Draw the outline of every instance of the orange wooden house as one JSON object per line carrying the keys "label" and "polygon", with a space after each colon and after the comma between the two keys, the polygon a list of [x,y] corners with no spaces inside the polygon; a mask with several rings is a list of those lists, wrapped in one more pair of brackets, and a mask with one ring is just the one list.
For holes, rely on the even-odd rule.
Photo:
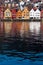
{"label": "orange wooden house", "polygon": [[16,18],[19,19],[17,18],[22,18],[22,11],[19,9],[16,14]]}
{"label": "orange wooden house", "polygon": [[29,11],[27,7],[24,7],[24,10],[22,12],[22,18],[25,19],[29,19]]}

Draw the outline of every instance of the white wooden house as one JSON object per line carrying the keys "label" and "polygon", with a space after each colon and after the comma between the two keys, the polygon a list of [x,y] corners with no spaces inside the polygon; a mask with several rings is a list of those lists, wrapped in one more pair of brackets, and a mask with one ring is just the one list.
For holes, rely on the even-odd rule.
{"label": "white wooden house", "polygon": [[36,19],[40,19],[40,13],[41,13],[39,9],[38,8],[35,12],[34,10],[34,18]]}
{"label": "white wooden house", "polygon": [[30,18],[34,18],[34,9],[31,9],[29,14]]}
{"label": "white wooden house", "polygon": [[40,13],[41,13],[39,9],[38,9],[34,11],[34,9],[31,9],[30,14],[30,18],[34,18],[32,19],[36,18],[34,19],[40,19]]}

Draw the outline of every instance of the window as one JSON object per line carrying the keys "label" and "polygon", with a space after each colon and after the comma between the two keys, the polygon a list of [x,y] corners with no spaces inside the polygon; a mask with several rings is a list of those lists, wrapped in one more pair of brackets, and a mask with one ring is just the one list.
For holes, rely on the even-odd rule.
{"label": "window", "polygon": [[6,16],[10,17],[8,16],[10,16],[10,12],[6,12]]}

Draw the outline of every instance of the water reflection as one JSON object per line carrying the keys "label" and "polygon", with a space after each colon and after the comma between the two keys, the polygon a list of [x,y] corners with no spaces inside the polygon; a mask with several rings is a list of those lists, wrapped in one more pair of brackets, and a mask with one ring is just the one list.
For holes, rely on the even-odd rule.
{"label": "water reflection", "polygon": [[30,22],[30,30],[32,33],[39,34],[40,32],[40,22],[36,22],[38,21],[34,22]]}
{"label": "water reflection", "polygon": [[[3,22],[2,23],[0,22],[0,24],[1,26],[0,26],[0,31],[4,34],[2,36],[5,36],[6,37],[6,36],[10,36],[8,38],[3,38],[2,41],[0,40],[0,65],[9,65],[10,64],[10,65],[14,65],[15,64],[15,65],[22,65],[23,64],[23,65],[26,65],[27,64],[27,65],[29,64],[32,65],[32,64],[35,65],[36,64],[38,65],[39,64],[39,65],[43,65],[43,22],[40,23],[40,22],[34,22],[34,23],[33,22],[13,22],[13,23],[11,22],[8,23],[8,22],[5,22],[3,23]],[[34,35],[40,35],[40,37],[38,37],[38,39],[34,38],[31,36],[32,32]],[[23,36],[24,38],[22,39],[22,38],[20,38],[20,36],[22,37]],[[17,35],[18,37],[17,39],[15,35]],[[13,36],[15,36],[15,38]],[[28,38],[30,36],[30,38]],[[25,37],[27,37],[26,39]],[[38,25],[36,26],[36,25]],[[10,37],[12,37],[10,38]],[[3,25],[2,25],[3,24]],[[13,38],[12,38],[13,37]],[[42,38],[42,39],[41,39]]]}
{"label": "water reflection", "polygon": [[0,36],[2,32],[2,37],[3,35],[6,36],[13,36],[17,35],[15,36],[20,35],[22,38],[23,36],[27,37],[31,34],[29,33],[37,35],[41,33],[42,33],[43,29],[43,23],[41,21],[37,21],[33,22],[35,21],[29,22],[23,22],[25,21],[21,22],[23,21],[17,22],[18,21],[14,22],[9,22],[11,21],[7,22],[8,21],[4,22],[0,22]]}

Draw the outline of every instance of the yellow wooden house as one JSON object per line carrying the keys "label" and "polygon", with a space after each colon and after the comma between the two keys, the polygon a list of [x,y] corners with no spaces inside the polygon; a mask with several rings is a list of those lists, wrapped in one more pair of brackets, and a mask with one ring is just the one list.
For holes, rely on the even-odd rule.
{"label": "yellow wooden house", "polygon": [[24,7],[24,10],[22,12],[22,18],[25,19],[29,19],[30,15],[29,17],[29,11],[27,7]]}
{"label": "yellow wooden house", "polygon": [[7,8],[4,12],[4,19],[11,19],[12,18],[12,14],[9,8]]}

